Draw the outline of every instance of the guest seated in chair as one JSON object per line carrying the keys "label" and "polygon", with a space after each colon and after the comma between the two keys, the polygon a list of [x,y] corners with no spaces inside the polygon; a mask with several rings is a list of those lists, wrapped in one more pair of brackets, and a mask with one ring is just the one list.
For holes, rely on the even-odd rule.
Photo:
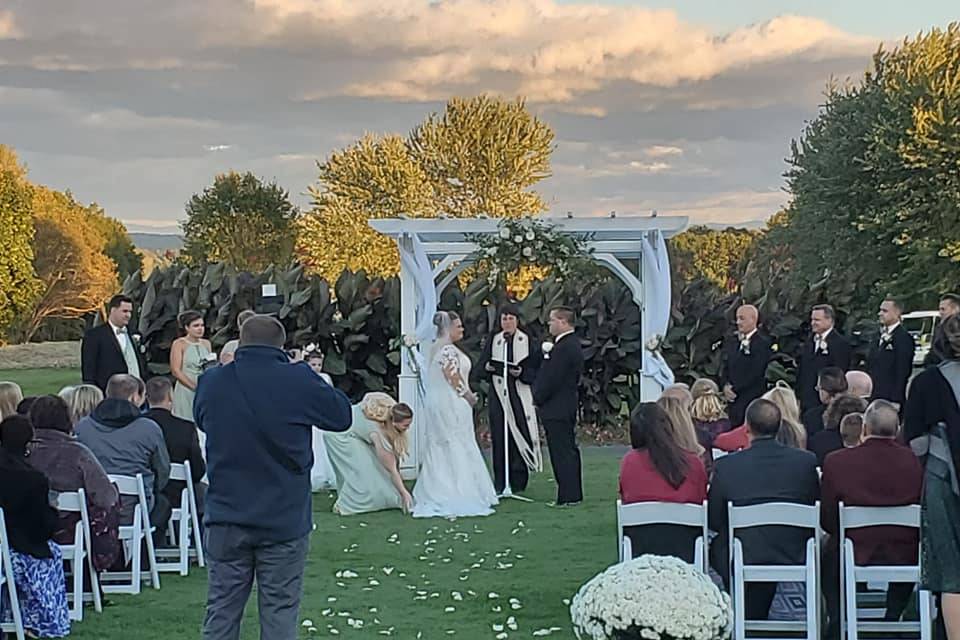
{"label": "guest seated in chair", "polygon": [[[894,507],[920,503],[923,480],[923,470],[918,459],[911,449],[897,442],[899,425],[898,408],[888,401],[876,400],[870,404],[863,417],[863,439],[858,447],[839,450],[827,456],[823,469],[822,484],[821,525],[830,536],[824,545],[822,569],[824,594],[829,618],[826,639],[839,638],[839,618],[841,602],[839,578],[839,522],[838,505],[869,507]],[[917,563],[919,539],[917,529],[882,526],[851,530],[848,535],[854,544],[855,561],[859,565],[913,565]],[[886,620],[899,621],[915,585],[894,583],[888,588]]]}
{"label": "guest seated in chair", "polygon": [[[0,421],[0,506],[3,510],[10,548],[10,557],[24,627],[31,637],[57,638],[67,636],[70,632],[62,554],[52,537],[58,526],[57,512],[49,504],[49,484],[45,475],[27,463],[27,445],[34,436],[30,421],[26,416],[12,415]],[[3,595],[6,600],[6,588]]]}
{"label": "guest seated in chair", "polygon": [[[778,502],[786,502],[813,505],[819,497],[819,483],[815,456],[809,452],[781,445],[776,439],[781,423],[780,410],[769,400],[757,399],[748,406],[746,418],[751,446],[737,454],[725,456],[717,461],[709,495],[709,527],[718,533],[710,548],[712,565],[727,584],[729,579],[728,503],[741,506]],[[792,528],[771,526],[742,529],[737,534],[742,543],[745,563],[767,565],[805,563],[806,542],[812,532]],[[767,619],[778,583],[753,583],[746,586],[745,614],[748,619]]]}
{"label": "guest seated in chair", "polygon": [[[198,431],[194,423],[177,417],[172,414],[173,400],[173,385],[167,377],[155,376],[148,381],[146,387],[148,404],[151,408],[146,416],[158,424],[162,431],[171,463],[181,464],[189,460],[196,497],[198,513],[202,520],[205,485],[200,483],[207,470],[199,440]],[[186,486],[185,482],[171,480],[162,491],[171,505],[179,507],[183,490]]]}
{"label": "guest seated in chair", "polygon": [[[58,492],[73,492],[84,489],[90,521],[94,565],[99,570],[108,570],[118,557],[121,549],[119,538],[119,496],[117,490],[92,452],[74,437],[72,419],[66,402],[58,396],[42,396],[31,406],[30,417],[35,429],[29,461],[32,466],[45,474],[49,480],[51,489]],[[72,544],[76,525],[80,518],[79,512],[60,513],[60,524],[54,540],[62,544]]]}
{"label": "guest seated in chair", "polygon": [[[166,529],[172,509],[163,492],[169,479],[170,461],[163,433],[157,423],[141,414],[139,407],[145,401],[140,391],[143,384],[138,378],[124,374],[116,374],[107,383],[106,398],[91,415],[81,420],[75,429],[78,440],[90,449],[108,474],[132,476],[142,473],[151,526],[155,526],[154,541],[158,545],[164,542]],[[121,523],[131,524],[137,499],[133,496],[121,496]]]}
{"label": "guest seated in chair", "polygon": [[[703,463],[697,454],[684,448],[677,440],[668,415],[658,403],[640,403],[633,411],[630,420],[632,450],[622,459],[619,482],[619,494],[623,504],[645,502],[702,503],[707,496],[707,474]],[[692,563],[694,559],[694,546],[696,538],[702,534],[702,530],[676,525],[663,524],[628,527],[625,533],[631,540],[634,555],[649,554],[674,556]]]}

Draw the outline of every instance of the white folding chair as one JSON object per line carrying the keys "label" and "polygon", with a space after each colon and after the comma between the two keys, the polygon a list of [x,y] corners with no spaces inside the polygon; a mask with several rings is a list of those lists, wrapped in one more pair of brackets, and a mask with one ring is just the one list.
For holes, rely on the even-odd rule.
{"label": "white folding chair", "polygon": [[3,509],[0,507],[0,594],[5,587],[7,592],[9,605],[12,611],[13,623],[0,623],[0,631],[7,633],[14,633],[18,640],[25,640],[25,631],[23,625],[10,554],[10,549],[5,522]]}
{"label": "white folding chair", "polygon": [[[812,505],[789,503],[770,503],[738,507],[728,502],[728,523],[729,555],[734,608],[734,640],[745,640],[748,632],[805,633],[808,640],[819,640],[820,591],[819,586],[819,559],[821,536],[819,521],[819,503]],[[798,565],[748,565],[744,563],[742,542],[736,536],[736,530],[762,526],[784,526],[812,530],[811,538],[807,541],[805,563]],[[804,621],[747,620],[745,614],[745,600],[746,584],[752,582],[772,583],[791,582],[801,582],[805,584],[806,605],[806,617]]]}
{"label": "white folding chair", "polygon": [[[65,561],[71,566],[73,582],[72,593],[67,595],[72,599],[70,618],[76,621],[83,621],[83,602],[92,601],[97,612],[102,612],[102,605],[98,577],[93,563],[92,542],[90,531],[90,520],[86,503],[85,491],[81,488],[76,492],[64,492],[58,494],[56,507],[59,512],[79,513],[81,519],[76,524],[73,544],[59,545]],[[91,592],[88,597],[83,591],[83,577],[84,561],[89,572],[91,584]]]}
{"label": "white folding chair", "polygon": [[632,541],[625,534],[625,527],[658,524],[678,525],[699,528],[702,532],[695,542],[694,553],[694,566],[703,572],[707,572],[709,536],[707,517],[707,505],[705,501],[700,504],[656,502],[643,502],[624,505],[621,500],[617,500],[618,542],[620,563],[633,558]]}
{"label": "white folding chair", "polygon": [[170,481],[184,481],[186,486],[181,492],[180,506],[172,509],[168,531],[170,541],[176,545],[175,549],[161,549],[157,551],[158,557],[163,558],[176,557],[176,562],[160,562],[157,569],[162,572],[166,571],[177,572],[184,576],[188,575],[191,557],[196,557],[199,567],[205,566],[199,524],[195,491],[189,461],[171,464]]}
{"label": "white folding chair", "polygon": [[922,590],[918,590],[919,621],[888,621],[873,619],[864,621],[858,610],[857,583],[919,583],[921,572],[919,547],[916,565],[880,566],[862,566],[856,564],[854,543],[846,534],[852,529],[880,526],[896,526],[920,529],[920,505],[912,505],[897,507],[860,507],[846,506],[841,502],[839,506],[839,521],[840,539],[843,543],[841,558],[841,589],[844,599],[841,609],[841,629],[846,629],[848,640],[857,640],[859,632],[870,633],[918,633],[921,640],[931,640],[933,631],[932,624],[932,593]]}
{"label": "white folding chair", "polygon": [[[104,593],[118,593],[139,594],[143,577],[141,566],[142,546],[146,545],[149,568],[148,578],[153,588],[160,589],[160,582],[156,556],[152,536],[154,529],[149,520],[149,512],[142,475],[138,473],[135,477],[118,475],[108,475],[109,479],[116,484],[121,496],[136,496],[138,501],[134,508],[133,521],[130,525],[120,526],[120,538],[123,543],[125,559],[131,564],[131,572],[105,572],[100,576]],[[115,580],[122,580],[122,584],[105,584]]]}

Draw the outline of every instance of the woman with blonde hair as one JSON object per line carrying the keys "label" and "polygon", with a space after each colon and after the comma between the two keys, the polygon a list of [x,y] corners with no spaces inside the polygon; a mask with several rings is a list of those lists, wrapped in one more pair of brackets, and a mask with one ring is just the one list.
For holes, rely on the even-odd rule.
{"label": "woman with blonde hair", "polygon": [[807,441],[807,435],[800,418],[799,404],[795,392],[782,380],[777,382],[774,388],[766,392],[762,397],[774,403],[781,411],[781,427],[775,439],[781,444],[795,449],[806,449]]}
{"label": "woman with blonde hair", "polygon": [[23,400],[23,396],[21,388],[17,383],[4,381],[0,383],[0,420],[9,416],[17,414],[17,410],[19,403]]}
{"label": "woman with blonde hair", "polygon": [[75,386],[66,388],[60,392],[59,396],[67,403],[72,423],[74,426],[83,418],[89,416],[98,405],[103,401],[104,397],[103,393],[98,387],[88,384],[82,384]]}
{"label": "woman with blonde hair", "polygon": [[359,404],[353,406],[352,425],[346,432],[323,432],[327,452],[335,476],[338,495],[333,511],[340,515],[351,515],[389,509],[401,509],[406,513],[412,509],[412,497],[404,485],[399,469],[399,462],[408,453],[407,433],[414,413],[407,404],[397,402],[386,393],[372,392],[365,395]]}
{"label": "woman with blonde hair", "polygon": [[702,378],[695,381],[691,389],[693,401],[690,411],[699,442],[704,448],[712,448],[714,440],[717,436],[730,430],[731,424],[727,415],[726,406],[717,384],[709,378]]}

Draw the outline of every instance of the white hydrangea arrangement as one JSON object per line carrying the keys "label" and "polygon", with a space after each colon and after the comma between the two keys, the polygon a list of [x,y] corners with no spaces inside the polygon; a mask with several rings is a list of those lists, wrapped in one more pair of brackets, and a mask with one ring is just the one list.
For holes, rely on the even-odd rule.
{"label": "white hydrangea arrangement", "polygon": [[583,585],[571,602],[570,611],[575,634],[581,640],[723,640],[729,637],[733,626],[733,614],[728,595],[721,592],[708,576],[678,558],[644,555],[629,561],[612,566]]}

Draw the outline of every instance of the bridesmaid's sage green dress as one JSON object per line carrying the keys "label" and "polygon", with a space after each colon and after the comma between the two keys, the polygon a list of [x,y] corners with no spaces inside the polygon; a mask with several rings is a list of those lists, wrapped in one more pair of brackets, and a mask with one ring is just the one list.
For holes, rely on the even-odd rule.
{"label": "bridesmaid's sage green dress", "polygon": [[345,432],[322,432],[330,462],[334,472],[338,497],[332,511],[341,515],[350,515],[390,509],[402,509],[402,503],[387,471],[377,457],[373,442],[373,438],[379,438],[382,445],[390,452],[389,442],[380,435],[378,424],[368,419],[363,413],[359,405],[354,405],[352,409],[352,426]]}
{"label": "bridesmaid's sage green dress", "polygon": [[[189,343],[183,354],[183,372],[195,382],[202,372],[203,361],[210,352],[204,343]],[[193,407],[195,392],[178,381],[174,388],[172,414],[176,417],[194,422]]]}

